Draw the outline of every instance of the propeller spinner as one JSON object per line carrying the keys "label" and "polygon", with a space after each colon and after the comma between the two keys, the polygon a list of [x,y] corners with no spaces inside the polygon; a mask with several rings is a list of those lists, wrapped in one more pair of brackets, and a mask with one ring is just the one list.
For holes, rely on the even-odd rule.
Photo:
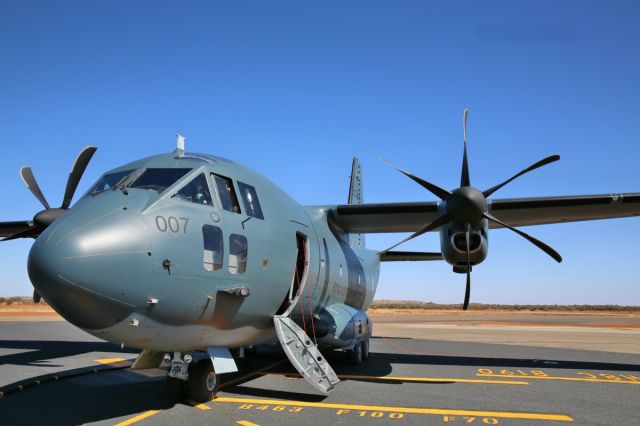
{"label": "propeller spinner", "polygon": [[489,213],[487,206],[487,198],[498,190],[517,178],[529,172],[560,159],[560,155],[553,155],[540,160],[501,183],[484,191],[479,190],[471,186],[467,153],[467,127],[468,109],[465,109],[463,115],[463,136],[464,148],[460,187],[451,192],[395,166],[385,161],[389,165],[411,179],[442,200],[443,213],[424,227],[398,243],[381,252],[385,253],[400,245],[425,233],[447,225],[451,225],[465,230],[466,254],[466,288],[463,309],[467,309],[469,304],[471,281],[470,275],[472,267],[470,252],[472,230],[480,227],[483,220],[487,220],[509,229],[531,242],[559,263],[563,258],[551,247],[528,234],[513,227],[503,222]]}

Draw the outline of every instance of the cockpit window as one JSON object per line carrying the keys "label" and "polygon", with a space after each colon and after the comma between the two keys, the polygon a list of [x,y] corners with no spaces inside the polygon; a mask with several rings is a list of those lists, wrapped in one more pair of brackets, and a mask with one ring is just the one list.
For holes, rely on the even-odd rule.
{"label": "cockpit window", "polygon": [[161,193],[167,188],[175,183],[192,169],[188,168],[149,168],[144,171],[132,184],[128,185],[131,188],[151,189],[159,193]]}
{"label": "cockpit window", "polygon": [[232,180],[230,178],[215,174],[213,174],[216,186],[218,193],[223,209],[236,213],[241,213],[237,197],[234,189]]}
{"label": "cockpit window", "polygon": [[207,183],[205,175],[201,173],[187,184],[175,194],[172,197],[182,200],[199,204],[212,206],[213,205],[209,187]]}
{"label": "cockpit window", "polygon": [[246,215],[259,219],[264,219],[263,213],[260,204],[255,188],[252,186],[239,181],[237,181],[238,186],[243,203]]}
{"label": "cockpit window", "polygon": [[93,186],[89,192],[89,194],[93,194],[99,192],[107,190],[115,186],[135,170],[125,170],[106,174],[99,179],[97,183]]}

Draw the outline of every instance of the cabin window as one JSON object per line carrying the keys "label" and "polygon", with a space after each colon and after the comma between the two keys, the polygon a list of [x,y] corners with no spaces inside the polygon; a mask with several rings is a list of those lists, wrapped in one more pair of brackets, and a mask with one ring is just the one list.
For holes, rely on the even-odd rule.
{"label": "cabin window", "polygon": [[209,225],[203,225],[202,232],[203,230],[203,242],[204,246],[203,259],[203,266],[206,271],[216,271],[222,268],[223,264],[223,238],[221,229],[215,226]]}
{"label": "cabin window", "polygon": [[188,168],[148,168],[128,187],[134,188],[149,189],[161,193],[167,188],[171,186],[190,171],[193,170]]}
{"label": "cabin window", "polygon": [[231,274],[241,274],[246,271],[247,261],[248,246],[246,237],[236,234],[231,234],[229,237],[229,258],[228,269]]}
{"label": "cabin window", "polygon": [[260,204],[255,188],[252,186],[239,181],[237,183],[243,203],[245,212],[247,215],[258,219],[264,219],[263,213]]}
{"label": "cabin window", "polygon": [[224,209],[236,213],[241,213],[235,190],[231,179],[220,175],[214,174],[214,179],[222,207]]}
{"label": "cabin window", "polygon": [[173,196],[174,198],[198,204],[207,205],[213,205],[209,187],[205,175],[201,173],[197,177],[192,180],[175,194]]}
{"label": "cabin window", "polygon": [[127,170],[125,171],[115,172],[106,174],[99,179],[97,183],[93,186],[89,192],[89,194],[93,194],[99,192],[107,190],[115,186],[122,181],[135,170]]}

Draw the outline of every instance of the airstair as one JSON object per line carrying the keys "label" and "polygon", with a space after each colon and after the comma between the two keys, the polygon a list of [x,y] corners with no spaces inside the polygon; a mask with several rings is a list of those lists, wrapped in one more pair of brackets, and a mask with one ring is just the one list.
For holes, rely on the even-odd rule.
{"label": "airstair", "polygon": [[274,325],[280,342],[289,360],[301,375],[315,388],[323,393],[327,393],[333,390],[334,386],[340,381],[332,368],[304,330],[301,329],[290,317],[282,315],[276,315],[274,318]]}

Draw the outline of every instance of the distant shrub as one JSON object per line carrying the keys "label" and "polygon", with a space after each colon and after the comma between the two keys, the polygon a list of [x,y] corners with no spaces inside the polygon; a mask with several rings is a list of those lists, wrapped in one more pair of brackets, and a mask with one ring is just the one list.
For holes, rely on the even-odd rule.
{"label": "distant shrub", "polygon": [[5,302],[7,306],[9,306],[13,304],[13,300],[11,299],[7,299]]}
{"label": "distant shrub", "polygon": [[[624,311],[640,312],[640,306],[600,305],[501,305],[472,303],[468,306],[470,310],[499,310],[532,311],[549,312],[553,311],[570,312],[609,311],[617,312]],[[398,300],[375,300],[371,305],[371,309],[398,309],[427,310],[461,310],[461,304],[437,304],[429,302]]]}

